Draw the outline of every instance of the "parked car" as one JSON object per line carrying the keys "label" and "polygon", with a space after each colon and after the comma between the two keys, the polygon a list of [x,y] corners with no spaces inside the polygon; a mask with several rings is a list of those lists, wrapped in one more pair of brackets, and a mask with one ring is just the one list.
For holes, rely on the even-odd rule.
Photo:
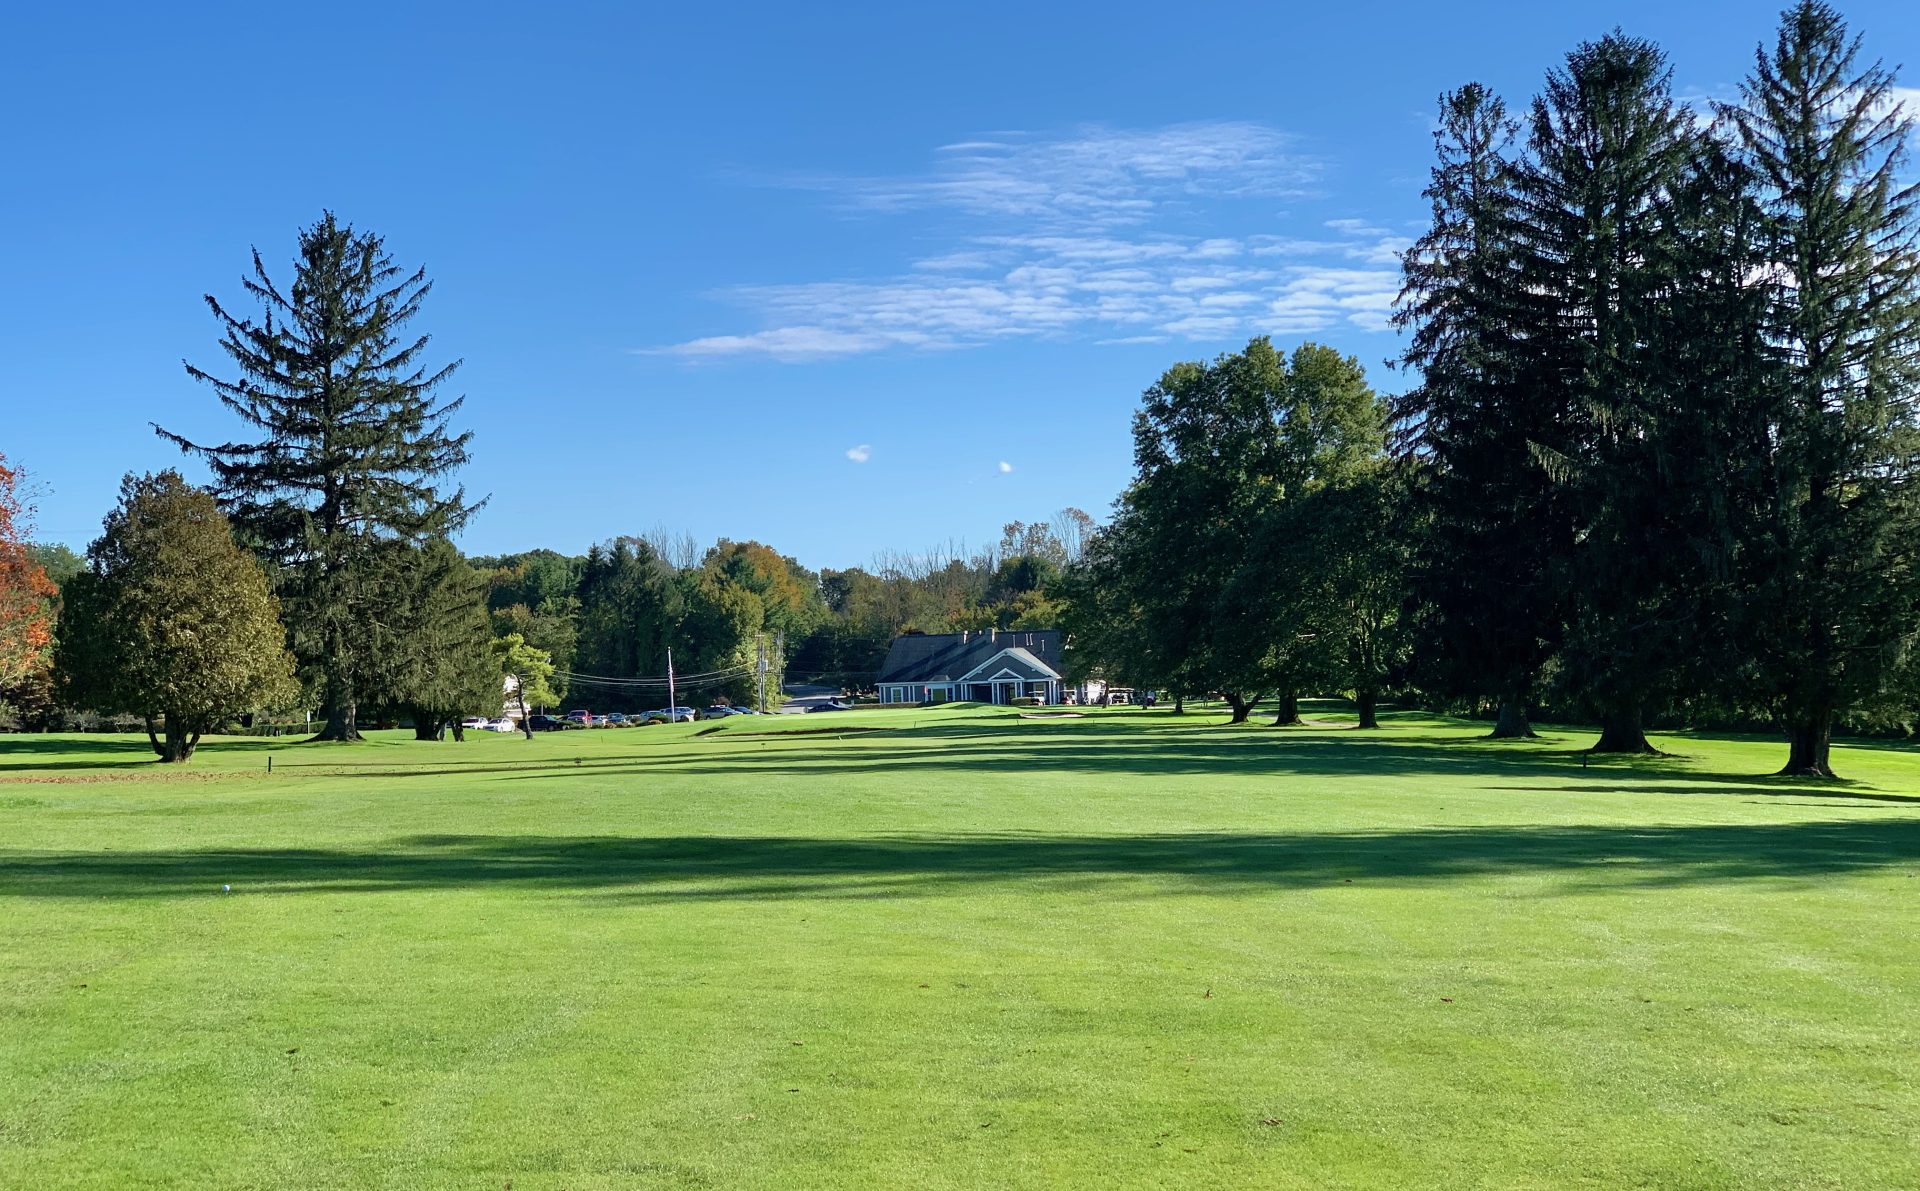
{"label": "parked car", "polygon": [[718,704],[707,707],[701,711],[701,718],[706,720],[726,718],[737,713],[731,706]]}
{"label": "parked car", "polygon": [[650,719],[656,718],[662,722],[690,722],[699,718],[691,707],[680,706],[671,709],[665,708],[653,710],[646,713],[646,717]]}
{"label": "parked car", "polygon": [[623,727],[628,725],[630,721],[624,713],[616,712],[612,712],[605,717],[607,724],[614,727]]}
{"label": "parked car", "polygon": [[532,731],[556,731],[575,726],[571,721],[542,714],[528,716],[527,725]]}
{"label": "parked car", "polygon": [[491,721],[486,717],[471,716],[461,719],[462,729],[481,730],[491,728]]}
{"label": "parked car", "polygon": [[830,700],[826,702],[812,705],[806,709],[808,713],[840,711],[852,710],[853,708],[851,704],[835,700]]}
{"label": "parked car", "polygon": [[737,705],[730,707],[731,714],[742,715],[756,715],[760,713],[754,709]]}
{"label": "parked car", "polygon": [[591,724],[592,716],[590,712],[583,709],[568,711],[563,718],[572,722],[583,725]]}
{"label": "parked car", "polygon": [[509,718],[503,717],[496,720],[490,721],[487,725],[488,730],[500,733],[513,733],[519,730],[515,721]]}

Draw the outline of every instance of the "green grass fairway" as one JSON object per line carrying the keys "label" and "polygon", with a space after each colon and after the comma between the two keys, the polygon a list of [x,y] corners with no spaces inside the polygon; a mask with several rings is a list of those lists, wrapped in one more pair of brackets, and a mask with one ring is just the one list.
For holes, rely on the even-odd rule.
{"label": "green grass fairway", "polygon": [[965,706],[421,744],[394,733],[355,747],[216,740],[185,771],[160,769],[131,737],[0,738],[0,1186],[464,1188],[732,1187],[1920,1187],[1920,751],[1836,748],[1841,784],[1762,778],[1785,758],[1777,740],[1663,736],[1674,757],[1580,766],[1586,732],[1490,744],[1480,727],[1401,715],[1367,735],[1327,708],[1311,728],[1225,727],[1220,716],[1119,710],[1054,721]]}

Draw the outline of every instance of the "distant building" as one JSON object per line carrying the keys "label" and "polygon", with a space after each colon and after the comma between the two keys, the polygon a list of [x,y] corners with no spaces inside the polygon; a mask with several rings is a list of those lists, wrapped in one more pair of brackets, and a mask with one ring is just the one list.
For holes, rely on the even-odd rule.
{"label": "distant building", "polygon": [[894,639],[876,680],[881,704],[968,701],[1004,704],[1021,697],[1033,697],[1049,705],[1063,702],[1062,643],[1059,630],[986,630],[947,634],[910,633]]}

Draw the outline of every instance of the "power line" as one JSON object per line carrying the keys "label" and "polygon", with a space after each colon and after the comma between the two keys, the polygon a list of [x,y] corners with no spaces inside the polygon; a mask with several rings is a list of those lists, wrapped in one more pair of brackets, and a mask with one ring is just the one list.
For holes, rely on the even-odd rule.
{"label": "power line", "polygon": [[655,677],[620,677],[595,675],[556,670],[554,676],[572,682],[613,686],[666,686],[673,682],[698,682],[715,681],[750,674],[754,668],[750,665],[741,665],[716,671]]}

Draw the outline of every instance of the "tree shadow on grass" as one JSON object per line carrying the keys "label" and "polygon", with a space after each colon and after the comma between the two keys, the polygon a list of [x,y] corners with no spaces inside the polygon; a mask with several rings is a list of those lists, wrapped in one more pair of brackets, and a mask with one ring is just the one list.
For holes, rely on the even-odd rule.
{"label": "tree shadow on grass", "polygon": [[[1569,791],[1644,788],[1648,782],[1754,786],[1786,792],[1846,790],[1857,783],[1819,779],[1782,778],[1777,785],[1766,776],[1705,770],[1686,757],[1664,756],[1582,764],[1582,751],[1555,748],[1463,750],[1448,739],[1413,735],[1359,740],[1342,735],[1248,735],[1207,740],[1096,740],[1063,736],[1048,740],[953,741],[930,747],[884,741],[853,748],[809,753],[783,750],[659,758],[628,772],[706,776],[727,774],[856,776],[880,771],[1027,774],[1070,772],[1098,776],[1231,777],[1296,776],[1314,777],[1552,779]],[[605,767],[618,772],[620,763],[609,761]]]}
{"label": "tree shadow on grass", "polygon": [[[0,735],[0,774],[82,770],[114,770],[147,768],[164,771],[172,768],[161,763],[146,738],[121,735],[84,736],[47,736],[28,734]],[[261,752],[289,748],[297,741],[262,737],[217,737],[204,740],[202,746],[209,753]]]}
{"label": "tree shadow on grass", "polygon": [[[1762,784],[1768,779],[1738,778],[1709,774],[1693,776],[1693,785],[1668,785],[1637,783],[1624,789],[1637,794],[1675,795],[1742,795],[1767,798],[1826,798],[1850,801],[1827,804],[1859,809],[1854,803],[1902,804],[1920,806],[1920,796],[1839,787],[1832,783],[1802,783],[1796,778],[1780,778],[1775,784]],[[1513,791],[1561,794],[1587,792],[1592,783],[1577,783],[1549,786],[1486,786],[1481,788],[1491,792]]]}
{"label": "tree shadow on grass", "polygon": [[[1095,781],[1103,777],[1366,777],[1399,780],[1429,778],[1554,781],[1558,785],[1536,787],[1568,792],[1702,792],[1712,786],[1739,786],[1741,792],[1790,794],[1824,792],[1847,797],[1858,782],[1707,771],[1685,756],[1653,756],[1590,761],[1582,750],[1553,746],[1461,748],[1456,736],[1409,732],[1355,740],[1349,732],[1277,734],[1253,732],[1206,736],[1083,733],[1066,728],[1016,735],[1003,732],[917,735],[911,729],[842,742],[822,738],[745,740],[730,745],[670,744],[661,748],[508,758],[476,763],[350,765],[317,753],[281,766],[288,777],[355,777],[396,780],[489,775],[497,780],[553,778],[571,774],[601,780],[663,777],[872,777],[881,774],[1082,774]],[[1904,801],[1900,795],[1881,795],[1879,801]]]}
{"label": "tree shadow on grass", "polygon": [[959,893],[974,888],[1027,886],[1037,894],[1090,881],[1135,882],[1139,893],[1258,892],[1376,884],[1412,885],[1498,874],[1548,874],[1567,880],[1542,892],[1575,893],[1598,888],[1671,887],[1715,882],[1830,877],[1920,862],[1920,819],[1888,821],[1831,820],[1785,824],[1462,828],[1328,833],[1187,833],[1098,836],[1000,833],[829,838],[765,836],[608,837],[441,835],[405,837],[366,850],[242,849],[128,852],[0,851],[0,896],[78,898],[211,895],[228,883],[239,893],[501,889],[598,894],[632,900],[912,897]]}

